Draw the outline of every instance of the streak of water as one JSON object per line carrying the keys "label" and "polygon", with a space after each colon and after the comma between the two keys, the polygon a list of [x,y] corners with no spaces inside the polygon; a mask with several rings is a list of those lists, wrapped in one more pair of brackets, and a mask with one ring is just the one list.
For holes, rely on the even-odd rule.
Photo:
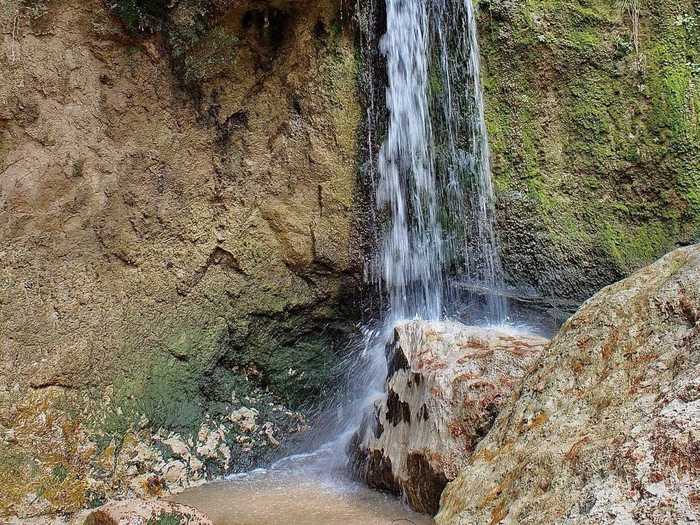
{"label": "streak of water", "polygon": [[379,179],[377,189],[377,204],[388,216],[381,257],[383,284],[389,299],[390,317],[394,319],[417,315],[428,318],[439,318],[442,309],[443,279],[442,229],[438,217],[440,201],[434,170],[432,144],[432,133],[427,93],[428,71],[428,12],[425,0],[387,0],[387,30],[381,42],[381,48],[386,57],[388,73],[386,100],[389,116],[387,137],[381,148],[378,163]]}
{"label": "streak of water", "polygon": [[[346,364],[344,390],[330,401],[320,420],[327,431],[316,435],[315,452],[283,458],[268,471],[249,473],[233,480],[227,489],[235,500],[263,516],[249,523],[278,523],[260,508],[277,503],[289,512],[301,510],[290,499],[304,498],[319,504],[326,521],[309,518],[298,523],[328,523],[327,505],[320,502],[321,487],[332,475],[335,485],[351,493],[356,487],[343,475],[349,444],[376,403],[385,396],[384,384],[387,373],[385,347],[392,337],[394,324],[406,318],[440,319],[446,315],[446,279],[456,268],[491,291],[501,286],[502,270],[497,248],[494,221],[494,201],[480,75],[479,52],[474,11],[470,0],[386,0],[386,30],[380,45],[387,67],[386,105],[389,113],[388,129],[374,165],[367,171],[376,190],[377,222],[383,225],[377,267],[369,273],[376,279],[389,304],[374,328],[365,327],[364,336]],[[505,303],[497,294],[488,294],[488,321],[500,324],[506,317]],[[368,134],[367,153],[374,164],[372,135]],[[363,521],[356,516],[342,523],[373,523],[366,514]],[[367,108],[369,123],[377,121],[373,104]],[[270,496],[259,501],[253,499],[258,492]],[[335,508],[344,508],[336,500]]]}
{"label": "streak of water", "polygon": [[[475,11],[471,0],[432,0],[430,14],[434,68],[431,85],[431,98],[434,105],[435,141],[438,145],[436,163],[444,181],[443,188],[445,214],[455,230],[448,235],[449,253],[453,259],[464,261],[462,278],[480,285],[486,290],[487,308],[486,320],[490,322],[504,322],[507,316],[507,303],[499,292],[503,287],[503,271],[496,238],[494,213],[495,203],[481,76],[479,47]],[[458,230],[460,224],[464,231]]]}

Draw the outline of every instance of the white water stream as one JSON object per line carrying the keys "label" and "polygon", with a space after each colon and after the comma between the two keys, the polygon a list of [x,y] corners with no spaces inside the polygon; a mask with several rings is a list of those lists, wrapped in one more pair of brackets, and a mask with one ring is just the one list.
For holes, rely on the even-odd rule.
{"label": "white water stream", "polygon": [[[470,279],[492,289],[500,287],[501,271],[494,230],[493,200],[488,147],[479,71],[479,60],[474,11],[470,0],[386,0],[386,32],[381,41],[381,50],[386,59],[388,78],[385,103],[390,114],[386,136],[376,161],[376,205],[383,227],[377,273],[379,287],[387,304],[375,329],[366,328],[362,342],[347,362],[345,396],[325,412],[329,439],[311,453],[284,458],[267,470],[259,470],[183,494],[177,500],[194,504],[211,515],[217,525],[234,524],[430,523],[429,519],[411,512],[393,498],[373,492],[351,481],[346,469],[348,444],[377,400],[384,396],[386,369],[385,349],[397,321],[408,318],[439,319],[446,315],[446,284],[449,272],[458,267]],[[487,297],[489,321],[500,322],[506,317],[505,305],[496,295]],[[438,78],[439,90],[431,84],[431,78]],[[431,115],[436,100],[440,111]],[[433,122],[438,123],[437,143]]]}

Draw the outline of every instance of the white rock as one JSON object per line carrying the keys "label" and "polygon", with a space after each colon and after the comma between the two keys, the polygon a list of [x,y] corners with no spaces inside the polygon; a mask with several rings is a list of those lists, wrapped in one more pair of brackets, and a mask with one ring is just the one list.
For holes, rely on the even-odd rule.
{"label": "white rock", "polygon": [[196,457],[192,456],[189,461],[191,472],[196,476],[202,472],[204,465],[202,461]]}
{"label": "white rock", "polygon": [[189,449],[187,445],[182,439],[179,435],[175,435],[162,442],[166,445],[171,449],[174,455],[179,457],[187,461],[191,455]]}
{"label": "white rock", "polygon": [[275,447],[278,447],[281,443],[274,437],[273,428],[274,430],[273,423],[268,421],[263,424],[263,431],[267,438],[270,444]]}
{"label": "white rock", "polygon": [[207,458],[216,458],[218,454],[217,451],[221,442],[224,440],[224,432],[222,428],[211,431],[206,425],[203,425],[198,434],[198,440],[200,444],[198,445],[196,450],[198,455]]}

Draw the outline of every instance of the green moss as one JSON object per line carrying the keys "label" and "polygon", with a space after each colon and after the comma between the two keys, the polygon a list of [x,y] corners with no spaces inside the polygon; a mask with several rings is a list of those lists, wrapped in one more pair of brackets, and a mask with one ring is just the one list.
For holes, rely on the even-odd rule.
{"label": "green moss", "polygon": [[188,521],[179,513],[174,513],[176,512],[168,513],[164,512],[155,517],[150,518],[146,523],[146,525],[184,525]]}
{"label": "green moss", "polygon": [[[581,297],[658,256],[678,242],[700,240],[700,138],[698,122],[700,111],[698,26],[691,3],[666,0],[645,4],[641,12],[640,55],[635,53],[629,13],[615,3],[604,0],[530,0],[520,3],[491,0],[482,3],[480,22],[487,123],[490,134],[495,184],[499,194],[508,199],[518,198],[536,204],[519,207],[500,219],[525,230],[542,229],[535,252],[523,248],[520,233],[501,226],[507,268],[529,268],[513,280],[551,287],[547,292],[567,294],[579,284],[556,279],[590,279],[589,265],[596,265],[600,273]],[[555,275],[566,264],[568,276]]]}
{"label": "green moss", "polygon": [[670,249],[668,234],[665,225],[658,223],[650,223],[635,227],[623,224],[605,223],[599,232],[600,240],[606,251],[617,263],[621,267],[630,271],[642,265],[659,254]]}
{"label": "green moss", "polygon": [[267,337],[261,336],[254,342],[250,341],[248,345],[231,356],[236,366],[242,368],[254,368],[260,376],[260,384],[268,388],[290,406],[294,408],[305,406],[317,399],[327,385],[338,359],[330,340],[324,337],[308,336],[296,341],[284,342],[276,341],[274,336]]}
{"label": "green moss", "polygon": [[159,31],[162,27],[163,22],[167,13],[168,5],[168,0],[117,0],[110,5],[113,11],[123,22],[128,31],[135,33]]}

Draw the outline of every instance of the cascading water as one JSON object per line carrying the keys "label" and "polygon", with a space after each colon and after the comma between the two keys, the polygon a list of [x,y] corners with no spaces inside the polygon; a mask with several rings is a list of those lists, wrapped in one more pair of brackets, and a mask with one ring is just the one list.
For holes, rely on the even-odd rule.
{"label": "cascading water", "polygon": [[[351,444],[370,431],[374,405],[383,398],[387,368],[385,348],[391,340],[396,323],[407,318],[439,319],[449,314],[449,279],[463,276],[487,289],[487,321],[501,323],[507,314],[503,301],[494,291],[501,287],[501,267],[494,230],[493,191],[490,176],[489,154],[479,70],[479,58],[474,11],[470,0],[386,0],[386,31],[379,44],[387,69],[386,106],[389,118],[385,138],[375,158],[373,139],[380,131],[371,127],[380,121],[373,93],[368,110],[367,164],[365,169],[375,193],[377,212],[372,221],[380,225],[376,265],[369,271],[387,302],[373,328],[365,327],[362,340],[345,364],[345,391],[329,402],[318,421],[313,444],[307,444],[309,452],[286,457],[265,471],[248,473],[236,487],[242,500],[260,492],[255,486],[266,486],[261,490],[301,495],[297,488],[313,478],[312,490],[327,490],[327,481],[356,490],[346,477],[348,459],[353,460]],[[369,0],[371,13],[377,6]],[[371,31],[377,21],[370,21]]]}
{"label": "cascading water", "polygon": [[387,61],[388,79],[386,101],[390,116],[387,137],[380,151],[378,163],[379,179],[377,189],[377,203],[379,208],[388,212],[386,231],[381,256],[383,284],[389,299],[389,319],[398,319],[416,315],[428,318],[437,318],[441,315],[443,292],[443,275],[442,230],[438,218],[440,204],[433,164],[432,133],[427,93],[428,71],[428,13],[425,1],[387,0],[387,30],[380,45]]}
{"label": "cascading water", "polygon": [[487,299],[486,316],[479,316],[481,320],[496,325],[506,319],[506,305],[499,293],[502,281],[501,264],[497,249],[494,222],[494,201],[480,72],[475,13],[470,0],[386,0],[387,28],[380,45],[387,62],[388,80],[386,98],[389,120],[386,138],[380,150],[378,161],[377,206],[385,222],[382,249],[379,260],[382,288],[389,302],[378,336],[367,341],[365,362],[369,364],[362,383],[369,385],[357,406],[364,418],[357,431],[358,413],[350,419],[355,434],[351,449],[352,466],[364,479],[365,458],[360,454],[352,458],[354,448],[362,449],[374,432],[374,405],[381,401],[386,374],[385,349],[391,340],[396,322],[408,318],[438,319],[450,314],[447,281],[453,277],[469,280],[482,288]]}
{"label": "cascading water", "polygon": [[433,69],[430,86],[434,115],[435,142],[437,146],[436,164],[443,181],[444,214],[452,229],[447,241],[452,262],[457,266],[455,273],[464,273],[463,279],[481,289],[487,303],[486,320],[490,322],[503,322],[507,316],[507,304],[500,292],[503,287],[503,272],[495,234],[494,197],[480,68],[480,60],[475,11],[471,0],[432,0],[431,4],[431,21]]}
{"label": "cascading water", "polygon": [[[444,299],[449,298],[447,282],[452,273],[479,283],[488,290],[497,291],[501,286],[501,267],[496,244],[488,145],[479,70],[479,59],[474,12],[470,0],[386,0],[386,31],[379,44],[387,69],[386,105],[389,116],[385,139],[378,152],[376,167],[369,165],[375,188],[378,221],[382,226],[375,275],[387,304],[372,328],[365,327],[364,336],[345,364],[345,391],[340,399],[334,398],[323,413],[325,428],[320,435],[333,437],[311,454],[325,470],[339,469],[344,465],[348,448],[360,427],[368,431],[373,406],[384,397],[387,371],[385,348],[391,340],[396,323],[407,318],[438,319],[450,314]],[[486,323],[497,324],[505,320],[505,302],[495,293],[488,294]],[[374,115],[370,114],[367,121],[375,122]],[[289,465],[289,457],[279,464]]]}

